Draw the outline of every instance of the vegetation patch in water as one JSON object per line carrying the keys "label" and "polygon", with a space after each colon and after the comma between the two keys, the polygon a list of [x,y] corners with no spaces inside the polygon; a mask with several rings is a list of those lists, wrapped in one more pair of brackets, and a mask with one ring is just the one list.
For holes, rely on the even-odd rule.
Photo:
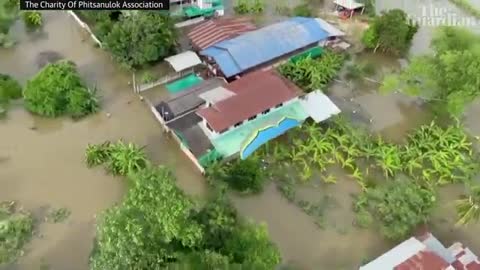
{"label": "vegetation patch in water", "polygon": [[15,202],[1,202],[0,205],[0,265],[8,264],[16,260],[16,258],[23,253],[22,248],[31,238],[33,230],[33,219],[29,213],[15,208]]}
{"label": "vegetation patch in water", "polygon": [[37,28],[41,26],[43,22],[42,14],[40,12],[36,11],[24,11],[22,14],[22,18],[26,26],[30,28]]}
{"label": "vegetation patch in water", "polygon": [[383,234],[388,238],[394,240],[401,240],[411,234],[412,230],[416,228],[417,225],[426,223],[436,203],[436,196],[434,191],[427,187],[423,187],[412,181],[406,180],[396,180],[390,181],[385,184],[368,190],[360,195],[355,207],[360,214],[360,224],[371,218],[367,217],[370,213],[375,219],[380,221],[380,226]]}
{"label": "vegetation patch in water", "polygon": [[106,165],[105,167],[108,172],[117,175],[128,175],[128,173],[134,173],[146,168],[148,164],[148,160],[144,151],[143,152],[143,147],[140,147],[132,143],[125,143],[122,141],[115,142],[117,143],[106,142],[102,144],[91,144],[87,146],[86,155],[86,162],[89,167],[93,167],[101,165]]}
{"label": "vegetation patch in water", "polygon": [[7,111],[8,106],[11,100],[15,100],[18,99],[22,97],[22,88],[21,86],[15,79],[8,75],[4,74],[0,74],[0,117],[5,115]]}
{"label": "vegetation patch in water", "polygon": [[337,75],[338,71],[342,68],[345,57],[342,55],[325,50],[319,58],[312,58],[308,56],[297,61],[289,61],[278,68],[280,73],[287,78],[303,89],[307,92],[318,90],[323,90],[333,78]]}
{"label": "vegetation patch in water", "polygon": [[69,209],[65,208],[60,208],[58,209],[52,209],[48,214],[46,218],[47,221],[49,222],[56,223],[60,223],[65,221],[69,217],[71,213]]}
{"label": "vegetation patch in water", "polygon": [[[280,254],[275,245],[269,240],[266,228],[240,219],[235,210],[223,192],[215,193],[213,198],[202,207],[198,206],[176,186],[172,173],[165,167],[154,167],[149,161],[146,167],[131,165],[121,166],[126,170],[118,170],[118,174],[129,177],[131,186],[123,202],[117,206],[110,208],[101,216],[97,228],[97,239],[96,248],[91,258],[91,269],[95,270],[143,269],[252,269],[267,270],[274,269],[281,261]],[[103,155],[94,161],[90,164],[110,164],[113,155]],[[123,160],[127,164],[137,164],[136,154],[133,159],[128,154]],[[110,147],[110,142],[97,146],[101,149]],[[130,149],[142,149],[135,146]],[[89,149],[96,148],[89,145]],[[146,154],[138,154],[142,157]]]}
{"label": "vegetation patch in water", "polygon": [[238,14],[258,14],[262,13],[265,9],[265,4],[263,0],[237,0],[235,5],[234,7],[234,11]]}
{"label": "vegetation patch in water", "polygon": [[24,93],[25,105],[27,110],[38,115],[48,117],[57,117],[65,115],[78,119],[98,111],[99,105],[95,91],[86,87],[79,75],[73,62],[65,61],[58,62],[49,64],[37,73],[32,79],[27,82]]}

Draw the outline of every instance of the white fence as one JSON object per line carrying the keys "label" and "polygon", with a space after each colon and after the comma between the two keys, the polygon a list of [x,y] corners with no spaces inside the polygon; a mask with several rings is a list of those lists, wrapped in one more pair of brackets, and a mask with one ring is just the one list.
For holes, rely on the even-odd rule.
{"label": "white fence", "polygon": [[89,34],[95,43],[99,45],[100,48],[102,48],[102,44],[100,40],[95,36],[89,26],[84,22],[72,11],[67,11],[68,14],[73,17],[75,21],[79,24],[79,26],[89,33]]}

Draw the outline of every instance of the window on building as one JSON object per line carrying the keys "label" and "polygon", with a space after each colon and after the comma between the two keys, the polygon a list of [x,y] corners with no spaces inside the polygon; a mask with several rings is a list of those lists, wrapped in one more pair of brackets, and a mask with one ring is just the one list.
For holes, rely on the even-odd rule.
{"label": "window on building", "polygon": [[254,120],[256,117],[256,115],[253,116],[247,119],[250,120]]}
{"label": "window on building", "polygon": [[213,130],[209,124],[207,123],[206,125],[209,130],[212,131],[213,131]]}
{"label": "window on building", "polygon": [[228,129],[229,128],[222,130],[218,133],[221,134],[225,133]]}
{"label": "window on building", "polygon": [[242,123],[243,122],[239,122],[235,124],[234,127],[237,127],[241,125]]}
{"label": "window on building", "polygon": [[266,114],[270,112],[270,109],[268,109],[264,111],[261,113]]}
{"label": "window on building", "polygon": [[278,108],[284,105],[283,104],[283,103],[281,103],[275,106],[277,107],[274,108]]}

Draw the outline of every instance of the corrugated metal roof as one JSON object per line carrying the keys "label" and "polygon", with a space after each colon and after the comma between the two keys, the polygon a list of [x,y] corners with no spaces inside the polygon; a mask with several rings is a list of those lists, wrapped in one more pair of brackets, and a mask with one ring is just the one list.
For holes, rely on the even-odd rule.
{"label": "corrugated metal roof", "polygon": [[334,0],[334,3],[338,5],[348,9],[351,10],[359,8],[364,7],[364,4],[356,2],[357,1],[351,0]]}
{"label": "corrugated metal roof", "polygon": [[220,42],[200,52],[200,54],[213,57],[226,77],[231,77],[244,71],[272,60],[325,39],[329,36],[329,33],[323,29],[315,18],[295,17],[285,21],[274,24],[254,31],[248,32],[234,38]]}
{"label": "corrugated metal roof", "polygon": [[218,132],[222,131],[235,124],[245,120],[279,104],[290,100],[298,96],[300,90],[294,85],[280,76],[275,70],[268,70],[266,71],[257,71],[249,74],[237,80],[226,86],[227,89],[236,93],[236,95],[217,103],[210,107],[200,109],[196,112],[207,121],[212,129]]}
{"label": "corrugated metal roof", "polygon": [[333,25],[324,20],[320,18],[316,18],[317,21],[323,29],[327,32],[328,32],[330,37],[337,36],[343,36],[346,34],[340,30]]}
{"label": "corrugated metal roof", "polygon": [[325,120],[329,118],[334,115],[338,114],[341,112],[339,108],[324,94],[320,91],[315,91],[306,95],[305,98],[301,102],[301,103],[305,110],[313,120],[317,123]]}
{"label": "corrugated metal roof", "polygon": [[414,237],[411,238],[401,243],[376,259],[364,266],[360,267],[360,270],[392,270],[398,265],[407,260],[419,252],[425,250],[426,246],[421,242]]}
{"label": "corrugated metal roof", "polygon": [[200,59],[196,53],[192,51],[185,51],[185,52],[165,58],[165,62],[166,61],[173,67],[176,72],[179,72],[188,68],[201,64],[201,60]]}
{"label": "corrugated metal roof", "polygon": [[[199,97],[201,94],[223,85],[226,84],[224,80],[220,78],[215,78],[206,80],[201,83],[181,92],[180,94],[171,99],[156,106],[157,111],[159,111],[161,115],[168,119],[167,121],[195,109],[201,105],[205,103],[205,101]],[[165,117],[164,113],[168,112],[169,118]]]}
{"label": "corrugated metal roof", "polygon": [[[429,251],[421,251],[419,252],[400,264],[394,267],[394,270],[447,270],[450,265],[444,260],[439,256],[433,252]],[[385,267],[380,269],[386,269]]]}
{"label": "corrugated metal roof", "polygon": [[246,32],[251,31],[258,28],[252,23],[250,19],[246,18],[221,18],[207,21],[193,28],[187,35],[191,42],[194,48],[198,50],[203,50],[214,44],[237,36]]}
{"label": "corrugated metal roof", "polygon": [[218,87],[216,88],[202,94],[198,96],[207,102],[208,102],[213,104],[221,101],[236,95],[236,94],[222,87]]}

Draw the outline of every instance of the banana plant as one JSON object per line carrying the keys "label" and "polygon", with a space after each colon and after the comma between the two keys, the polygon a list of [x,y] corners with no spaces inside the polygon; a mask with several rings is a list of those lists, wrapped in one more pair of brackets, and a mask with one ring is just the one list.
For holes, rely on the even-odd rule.
{"label": "banana plant", "polygon": [[480,185],[472,187],[469,195],[462,199],[460,199],[455,202],[455,206],[457,211],[458,219],[456,224],[457,226],[464,225],[474,222],[478,222],[480,219]]}

